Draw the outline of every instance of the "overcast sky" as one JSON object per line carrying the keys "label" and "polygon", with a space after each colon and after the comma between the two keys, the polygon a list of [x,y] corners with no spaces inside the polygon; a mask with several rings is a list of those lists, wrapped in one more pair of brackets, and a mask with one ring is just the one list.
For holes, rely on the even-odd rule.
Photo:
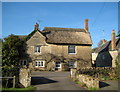
{"label": "overcast sky", "polygon": [[45,2],[47,3],[39,2],[34,3],[32,2],[20,2],[12,3],[14,2],[9,3],[7,2],[3,2],[2,5],[2,36],[5,37],[11,34],[20,35],[27,35],[33,31],[35,23],[37,22],[41,25],[40,26],[41,31],[44,27],[55,27],[74,28],[84,28],[84,21],[87,17],[89,20],[89,31],[91,35],[93,43],[93,48],[96,47],[97,47],[98,42],[102,39],[110,40],[111,38],[111,32],[114,28],[117,34],[118,30],[118,3],[116,2],[68,2],[70,3],[66,2]]}

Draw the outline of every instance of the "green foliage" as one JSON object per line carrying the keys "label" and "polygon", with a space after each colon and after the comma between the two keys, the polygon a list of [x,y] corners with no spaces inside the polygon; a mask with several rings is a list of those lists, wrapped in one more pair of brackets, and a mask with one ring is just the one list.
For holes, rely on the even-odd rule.
{"label": "green foliage", "polygon": [[85,74],[91,76],[99,78],[101,80],[114,80],[118,79],[117,70],[116,68],[111,68],[107,67],[109,68],[105,67],[107,68],[101,67],[97,68],[90,68],[86,69],[88,68],[84,69],[79,69],[77,72],[81,74]]}
{"label": "green foliage", "polygon": [[37,30],[35,30],[33,31],[27,36],[25,38],[26,42]]}
{"label": "green foliage", "polygon": [[86,88],[87,87],[85,83],[81,82],[77,79],[74,81],[77,85],[78,83],[81,87],[85,87]]}
{"label": "green foliage", "polygon": [[97,47],[92,49],[92,53],[94,53],[98,48]]}
{"label": "green foliage", "polygon": [[36,87],[30,86],[26,88],[4,88],[1,90],[6,91],[18,91],[22,92],[23,91],[24,92],[29,91],[36,90]]}
{"label": "green foliage", "polygon": [[80,84],[79,80],[77,79],[73,81],[77,84]]}
{"label": "green foliage", "polygon": [[115,36],[118,37],[120,38],[120,30],[119,30],[117,35]]}
{"label": "green foliage", "polygon": [[120,69],[120,61],[119,60],[120,56],[120,52],[117,54],[119,54],[116,59],[115,61],[117,69]]}
{"label": "green foliage", "polygon": [[13,75],[18,76],[19,64],[20,59],[22,58],[24,54],[22,54],[26,52],[23,51],[24,45],[24,40],[23,42],[20,38],[19,40],[19,37],[11,34],[12,35],[10,35],[6,38],[4,38],[4,41],[2,45],[2,76],[15,76]]}

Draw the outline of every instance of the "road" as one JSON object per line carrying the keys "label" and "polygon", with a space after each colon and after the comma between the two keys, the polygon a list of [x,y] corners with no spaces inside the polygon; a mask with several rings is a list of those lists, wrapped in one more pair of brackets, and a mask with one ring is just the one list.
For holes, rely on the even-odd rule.
{"label": "road", "polygon": [[107,80],[105,81],[101,81],[105,83],[104,87],[103,87],[99,90],[119,90],[119,86],[120,82],[119,84],[117,80]]}
{"label": "road", "polygon": [[43,71],[45,72],[41,71],[38,72],[34,71],[36,72],[32,72],[32,86],[33,84],[36,88],[37,86],[37,90],[86,90],[86,89],[81,87],[77,84],[73,82],[70,78],[70,76],[69,72],[51,72]]}

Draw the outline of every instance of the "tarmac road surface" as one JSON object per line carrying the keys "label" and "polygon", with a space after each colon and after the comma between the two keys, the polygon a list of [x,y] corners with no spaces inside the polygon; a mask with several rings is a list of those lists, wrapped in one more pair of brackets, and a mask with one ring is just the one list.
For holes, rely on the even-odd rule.
{"label": "tarmac road surface", "polygon": [[37,71],[33,72],[32,73],[32,77],[31,75],[32,80],[31,84],[32,82],[32,86],[33,84],[36,88],[37,86],[37,90],[86,90],[86,89],[81,87],[70,79],[70,72],[54,72],[40,71],[37,72]]}

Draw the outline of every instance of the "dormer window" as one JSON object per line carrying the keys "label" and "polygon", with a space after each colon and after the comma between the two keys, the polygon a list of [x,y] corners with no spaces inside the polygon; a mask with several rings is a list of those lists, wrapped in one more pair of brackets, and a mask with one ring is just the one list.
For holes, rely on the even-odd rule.
{"label": "dormer window", "polygon": [[68,53],[71,54],[76,54],[76,46],[74,45],[69,45],[68,48]]}
{"label": "dormer window", "polygon": [[35,53],[40,53],[41,51],[40,47],[41,48],[42,47],[38,45],[36,46],[35,47]]}

